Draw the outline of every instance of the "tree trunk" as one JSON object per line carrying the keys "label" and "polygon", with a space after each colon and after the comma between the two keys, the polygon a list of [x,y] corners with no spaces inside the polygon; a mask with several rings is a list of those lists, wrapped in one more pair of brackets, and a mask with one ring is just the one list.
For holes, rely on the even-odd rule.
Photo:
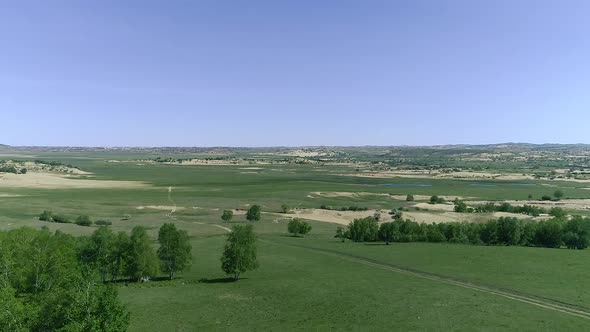
{"label": "tree trunk", "polygon": [[239,273],[235,273],[234,276],[234,280],[237,281],[239,280]]}

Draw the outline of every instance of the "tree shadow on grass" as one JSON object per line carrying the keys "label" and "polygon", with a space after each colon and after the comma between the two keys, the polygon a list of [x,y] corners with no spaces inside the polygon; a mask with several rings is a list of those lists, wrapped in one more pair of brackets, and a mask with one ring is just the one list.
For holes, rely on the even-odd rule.
{"label": "tree shadow on grass", "polygon": [[[199,283],[215,284],[218,283],[229,283],[236,282],[236,280],[232,277],[228,277],[224,278],[220,278],[210,279],[205,278],[199,279]],[[244,280],[248,278],[240,278],[240,280]]]}
{"label": "tree shadow on grass", "polygon": [[371,246],[385,246],[388,244],[384,243],[364,243],[364,245]]}

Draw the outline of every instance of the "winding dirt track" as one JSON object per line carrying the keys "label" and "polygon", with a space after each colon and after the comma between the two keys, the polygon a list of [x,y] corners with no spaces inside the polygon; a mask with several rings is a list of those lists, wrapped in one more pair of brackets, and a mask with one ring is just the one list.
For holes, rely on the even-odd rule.
{"label": "winding dirt track", "polygon": [[[168,190],[168,201],[172,204],[173,208],[170,212],[165,215],[173,220],[179,221],[185,223],[187,223],[187,221],[182,220],[173,215],[176,211],[177,210],[177,206],[175,202],[172,198],[172,193],[173,187],[169,185]],[[207,225],[219,228],[231,233],[231,229],[220,225],[203,223],[203,222],[192,221],[192,223],[198,224],[201,225]]]}
{"label": "winding dirt track", "polygon": [[261,241],[303,248],[319,254],[335,257],[359,264],[410,276],[438,282],[456,286],[502,297],[550,310],[585,319],[590,320],[590,311],[587,309],[549,299],[538,297],[509,290],[496,288],[480,284],[463,281],[443,276],[388,264],[336,251],[315,248],[298,245],[280,243],[266,240]]}

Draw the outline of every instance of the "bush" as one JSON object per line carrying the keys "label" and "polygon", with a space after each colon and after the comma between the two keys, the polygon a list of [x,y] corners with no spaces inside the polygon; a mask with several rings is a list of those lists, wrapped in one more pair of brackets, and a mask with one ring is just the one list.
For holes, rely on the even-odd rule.
{"label": "bush", "polygon": [[13,166],[4,166],[0,167],[0,172],[9,173],[17,174],[18,173],[17,169]]}
{"label": "bush", "polygon": [[23,168],[20,170],[20,174],[26,174],[27,173],[27,169],[25,168]]}
{"label": "bush", "polygon": [[47,221],[49,222],[53,221],[52,218],[52,212],[46,210],[42,212],[39,217],[39,220],[43,221]]}
{"label": "bush", "polygon": [[562,219],[566,217],[567,215],[567,213],[562,208],[558,207],[553,207],[555,208],[551,208],[549,212],[550,215],[556,217],[554,218]]}
{"label": "bush", "polygon": [[252,205],[248,210],[246,216],[247,220],[252,221],[259,221],[261,218],[261,207],[258,205]]}
{"label": "bush", "polygon": [[348,231],[350,235],[350,239],[356,242],[361,242],[365,241],[372,242],[377,240],[378,231],[379,227],[377,221],[374,217],[368,217],[360,219],[356,219],[351,222],[348,227]]}
{"label": "bush", "polygon": [[548,195],[543,195],[541,198],[541,200],[546,201],[548,201],[552,200],[552,197]]}
{"label": "bush", "polygon": [[94,222],[95,225],[100,226],[108,226],[112,225],[112,222],[111,222],[107,220],[98,220]]}
{"label": "bush", "polygon": [[537,230],[535,233],[534,242],[535,245],[552,248],[557,248],[561,246],[561,227],[560,223],[556,220],[549,220],[538,223]]}
{"label": "bush", "polygon": [[231,221],[234,215],[233,211],[231,210],[224,210],[222,214],[221,219],[226,222],[227,222]]}
{"label": "bush", "polygon": [[294,235],[295,236],[300,235],[298,234],[304,235],[310,232],[312,228],[310,224],[307,222],[299,218],[295,218],[291,220],[290,220],[288,224],[288,232]]}
{"label": "bush", "polygon": [[556,190],[554,193],[554,197],[558,200],[562,198],[564,195],[563,191],[559,190]]}
{"label": "bush", "polygon": [[76,224],[80,226],[90,226],[93,224],[89,216],[85,215],[81,215],[76,218],[75,223]]}
{"label": "bush", "polygon": [[71,223],[70,219],[67,216],[63,215],[52,215],[52,221],[58,223]]}
{"label": "bush", "polygon": [[445,202],[444,198],[433,195],[432,197],[431,195],[430,202],[432,204],[441,204],[445,203]]}
{"label": "bush", "polygon": [[414,196],[409,194],[408,194],[406,198],[406,202],[407,201],[409,202],[414,201]]}
{"label": "bush", "polygon": [[291,210],[291,209],[287,204],[282,204],[281,207],[281,212],[287,214],[285,213],[289,213]]}

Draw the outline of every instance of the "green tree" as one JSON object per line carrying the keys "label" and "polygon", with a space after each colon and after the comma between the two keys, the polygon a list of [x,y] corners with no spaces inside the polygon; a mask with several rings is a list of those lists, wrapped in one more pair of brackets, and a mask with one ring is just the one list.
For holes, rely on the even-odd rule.
{"label": "green tree", "polygon": [[312,228],[312,226],[307,222],[299,218],[295,218],[291,220],[290,220],[288,224],[288,232],[294,235],[295,236],[300,235],[298,234],[304,235],[310,232]]}
{"label": "green tree", "polygon": [[383,241],[388,245],[389,245],[389,243],[394,241],[395,237],[400,235],[398,227],[398,223],[392,222],[385,222],[387,223],[382,223],[379,228],[378,235],[379,239]]}
{"label": "green tree", "polygon": [[113,253],[115,249],[115,236],[109,228],[104,227],[100,227],[90,237],[81,251],[81,261],[97,270],[103,283],[106,281],[108,276],[112,269],[111,265],[114,257]]}
{"label": "green tree", "polygon": [[378,231],[379,227],[377,221],[374,217],[371,216],[366,218],[356,219],[351,222],[348,227],[348,231],[352,240],[356,242],[371,241],[377,241]]}
{"label": "green tree", "polygon": [[130,239],[126,232],[119,232],[114,239],[113,248],[111,252],[111,259],[109,263],[109,273],[111,277],[111,282],[117,279],[126,271],[125,265],[126,257],[130,247]]}
{"label": "green tree", "polygon": [[568,248],[573,249],[583,249],[587,248],[590,242],[590,218],[583,218],[580,216],[574,216],[571,220],[567,221],[563,228],[563,234],[562,239],[564,243]]}
{"label": "green tree", "polygon": [[88,215],[81,215],[77,217],[75,222],[77,225],[84,226],[91,226],[93,223]]}
{"label": "green tree", "polygon": [[522,232],[522,228],[518,218],[502,217],[497,220],[497,239],[499,243],[507,245],[517,245],[520,240]]}
{"label": "green tree", "polygon": [[345,240],[348,236],[347,232],[345,231],[343,227],[339,226],[338,226],[336,230],[335,238],[337,238],[341,240],[343,242],[345,242]]}
{"label": "green tree", "polygon": [[564,219],[567,215],[566,211],[563,209],[559,207],[554,207],[550,209],[549,214],[550,215],[556,218],[560,219]]}
{"label": "green tree", "polygon": [[234,215],[233,211],[231,210],[224,210],[222,215],[221,218],[223,221],[227,222],[231,221]]}
{"label": "green tree", "polygon": [[28,331],[29,329],[26,324],[27,318],[25,307],[16,296],[15,290],[11,287],[6,285],[0,287],[0,331],[13,331],[18,332],[23,331]]}
{"label": "green tree", "polygon": [[135,226],[132,230],[129,245],[125,257],[126,274],[133,279],[139,280],[157,275],[158,270],[158,259],[150,239],[149,238],[145,228],[140,226]]}
{"label": "green tree", "polygon": [[556,190],[554,193],[554,197],[558,200],[559,200],[564,196],[564,192],[560,190]]}
{"label": "green tree", "polygon": [[247,220],[252,221],[259,221],[261,218],[261,207],[258,205],[252,205],[248,210],[246,216]]}
{"label": "green tree", "polygon": [[259,265],[257,259],[257,254],[256,237],[254,233],[252,225],[235,225],[232,230],[228,235],[221,259],[222,269],[227,275],[233,275],[235,281],[239,280],[239,275],[249,270],[256,269]]}
{"label": "green tree", "polygon": [[161,262],[161,267],[162,271],[168,273],[171,281],[174,278],[176,273],[190,268],[192,261],[192,248],[189,237],[187,232],[183,230],[178,230],[174,224],[170,223],[163,224],[159,231],[158,240],[160,246],[157,252],[159,258]]}
{"label": "green tree", "polygon": [[535,245],[552,248],[557,248],[561,246],[561,236],[562,228],[561,224],[558,220],[552,219],[553,220],[544,221],[540,222],[536,228],[534,240]]}
{"label": "green tree", "polygon": [[44,221],[52,221],[52,216],[54,214],[50,211],[46,210],[42,212],[39,217],[39,220]]}

